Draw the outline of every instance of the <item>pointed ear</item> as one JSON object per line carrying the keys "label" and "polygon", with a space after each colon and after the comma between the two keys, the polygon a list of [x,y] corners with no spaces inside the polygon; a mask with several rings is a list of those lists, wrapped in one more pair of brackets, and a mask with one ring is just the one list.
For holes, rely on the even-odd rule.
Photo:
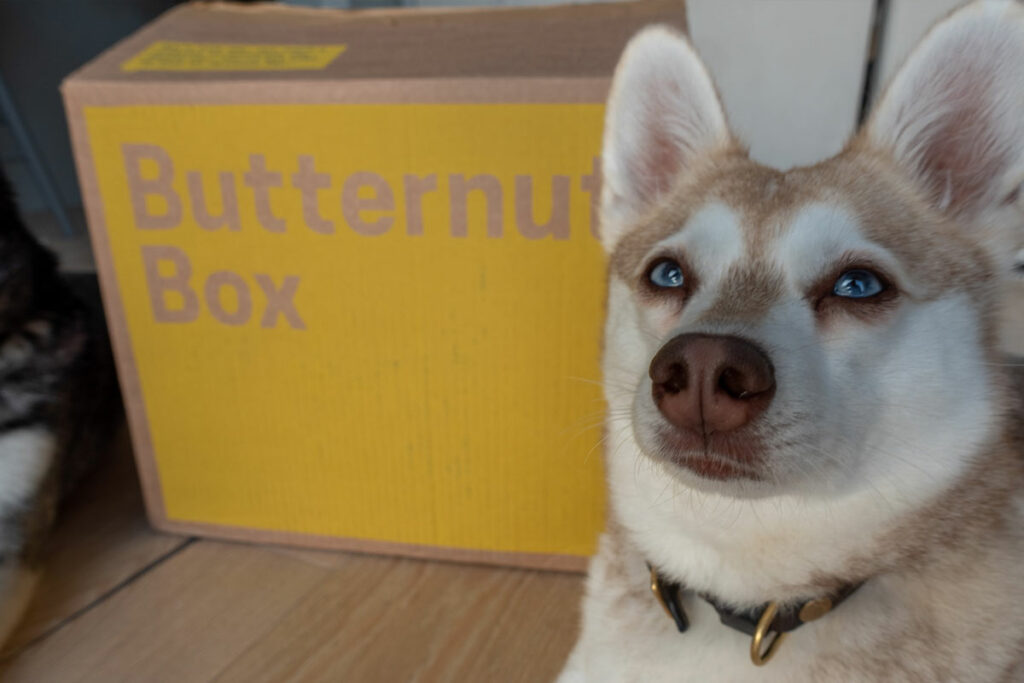
{"label": "pointed ear", "polygon": [[957,11],[935,26],[917,47],[886,90],[863,132],[869,146],[886,149],[918,180],[936,207],[966,221],[988,223],[1008,210],[1018,200],[1024,176],[1024,4],[1014,0],[982,0]]}
{"label": "pointed ear", "polygon": [[615,73],[607,110],[602,157],[602,242],[609,253],[632,222],[672,186],[677,177],[701,154],[730,144],[731,140],[724,114],[713,84],[704,66],[684,37],[667,27],[655,26],[642,31],[627,45]]}

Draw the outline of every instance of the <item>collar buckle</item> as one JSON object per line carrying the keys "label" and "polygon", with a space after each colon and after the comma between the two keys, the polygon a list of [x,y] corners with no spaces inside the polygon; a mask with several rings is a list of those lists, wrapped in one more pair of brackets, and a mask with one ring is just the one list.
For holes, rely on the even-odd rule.
{"label": "collar buckle", "polygon": [[[843,585],[833,593],[790,606],[781,612],[778,601],[767,602],[758,616],[757,610],[737,611],[706,593],[696,593],[716,610],[722,623],[729,627],[751,636],[750,657],[754,665],[762,666],[772,659],[788,633],[806,623],[819,619],[832,611],[863,585],[863,581]],[[679,583],[670,581],[660,575],[651,564],[647,563],[650,574],[650,589],[666,613],[675,623],[680,634],[686,632],[690,624],[679,595],[686,588]]]}
{"label": "collar buckle", "polygon": [[675,623],[680,633],[685,633],[689,627],[689,620],[677,597],[680,589],[679,584],[663,582],[655,569],[649,565],[650,573],[650,589],[667,614]]}
{"label": "collar buckle", "polygon": [[777,652],[779,647],[788,634],[781,631],[775,631],[774,636],[768,643],[767,647],[762,653],[762,647],[766,638],[771,631],[771,627],[778,611],[778,602],[771,601],[765,608],[759,620],[751,641],[750,656],[754,665],[763,666],[768,663]]}

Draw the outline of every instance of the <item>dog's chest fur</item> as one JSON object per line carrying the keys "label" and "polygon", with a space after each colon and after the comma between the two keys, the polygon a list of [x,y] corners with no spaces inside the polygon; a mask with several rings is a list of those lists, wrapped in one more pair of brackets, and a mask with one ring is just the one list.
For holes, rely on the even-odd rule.
{"label": "dog's chest fur", "polygon": [[[563,681],[776,681],[788,683],[830,681],[1019,681],[1024,671],[1019,668],[1024,652],[1024,611],[1014,608],[1024,600],[1024,493],[1021,488],[1020,441],[999,445],[1003,458],[994,453],[990,464],[1004,467],[1001,486],[968,472],[950,494],[925,509],[913,511],[884,531],[864,553],[849,552],[854,546],[838,543],[810,549],[822,565],[845,563],[849,575],[871,577],[856,593],[829,614],[792,632],[780,647],[779,655],[763,668],[757,670],[749,659],[750,637],[723,625],[713,607],[689,591],[680,600],[690,619],[690,630],[681,634],[650,592],[650,579],[645,563],[652,554],[633,540],[643,537],[613,520],[590,567],[579,648],[564,675]],[[756,577],[757,552],[729,557],[698,541],[682,549],[689,560],[674,567],[717,566],[725,575],[731,571]],[[793,581],[800,581],[801,571],[794,570]],[[802,585],[795,593],[815,588]]]}
{"label": "dog's chest fur", "polygon": [[721,624],[714,609],[690,593],[682,599],[692,624],[686,633],[680,633],[651,595],[641,554],[618,532],[612,531],[603,538],[601,548],[593,563],[587,588],[583,628],[588,648],[585,666],[574,675],[570,667],[562,681],[775,681],[791,683],[833,681],[1015,681],[1024,637],[1024,614],[1010,607],[1024,598],[1018,569],[1022,553],[1007,553],[1005,543],[983,554],[946,561],[904,577],[896,574],[868,582],[855,595],[826,617],[796,630],[781,644],[778,656],[762,669],[754,668],[749,659],[750,638]]}

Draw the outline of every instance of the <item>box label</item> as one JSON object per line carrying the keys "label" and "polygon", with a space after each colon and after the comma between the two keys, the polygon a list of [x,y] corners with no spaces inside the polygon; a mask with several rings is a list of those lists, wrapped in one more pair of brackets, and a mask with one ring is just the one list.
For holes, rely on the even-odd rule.
{"label": "box label", "polygon": [[603,489],[598,442],[603,407],[597,382],[605,264],[593,226],[603,108],[598,105],[484,104],[480,105],[271,105],[87,107],[85,114],[117,280],[135,357],[167,513],[176,520],[495,551],[589,554],[603,520]]}
{"label": "box label", "polygon": [[325,68],[346,49],[346,45],[284,45],[199,43],[161,40],[153,42],[136,55],[122,63],[121,69],[126,72],[149,71],[275,71],[320,70]]}

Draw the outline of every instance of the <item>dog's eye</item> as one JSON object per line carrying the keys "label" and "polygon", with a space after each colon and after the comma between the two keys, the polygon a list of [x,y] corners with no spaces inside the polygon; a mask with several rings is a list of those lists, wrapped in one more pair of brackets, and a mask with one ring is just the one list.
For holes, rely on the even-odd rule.
{"label": "dog's eye", "polygon": [[842,273],[833,286],[833,294],[840,297],[856,299],[863,299],[872,297],[884,291],[884,286],[878,276],[868,270],[856,269]]}
{"label": "dog's eye", "polygon": [[664,259],[655,264],[648,276],[650,281],[656,286],[662,288],[676,288],[681,287],[684,283],[684,278],[681,266],[676,262],[670,259]]}

